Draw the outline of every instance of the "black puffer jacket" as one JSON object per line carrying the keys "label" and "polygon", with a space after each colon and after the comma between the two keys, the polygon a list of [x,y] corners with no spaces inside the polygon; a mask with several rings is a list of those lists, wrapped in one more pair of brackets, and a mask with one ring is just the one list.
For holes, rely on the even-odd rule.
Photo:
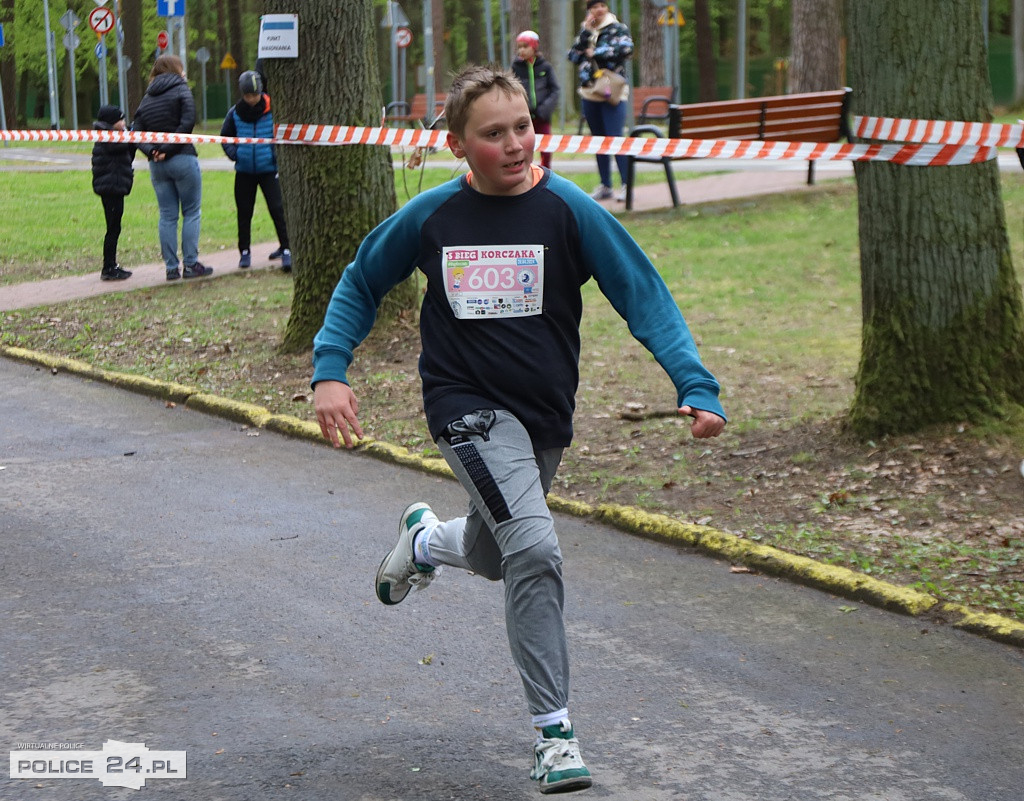
{"label": "black puffer jacket", "polygon": [[[135,114],[132,131],[156,131],[182,133],[191,133],[196,121],[195,101],[183,76],[171,73],[165,73],[155,77],[151,82]],[[152,161],[154,151],[166,153],[166,159],[178,154],[198,155],[192,144],[140,144],[139,149]]]}
{"label": "black puffer jacket", "polygon": [[[129,195],[133,185],[133,168],[132,163],[136,148],[133,143],[96,142],[92,151],[92,190],[98,195]],[[113,130],[109,124],[98,121],[93,124],[95,130]]]}

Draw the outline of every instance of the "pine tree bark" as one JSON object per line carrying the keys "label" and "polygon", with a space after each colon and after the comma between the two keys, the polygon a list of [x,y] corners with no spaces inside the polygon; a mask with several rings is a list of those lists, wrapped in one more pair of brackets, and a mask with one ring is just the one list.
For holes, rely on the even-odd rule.
{"label": "pine tree bark", "polygon": [[800,93],[832,90],[842,87],[841,40],[842,32],[840,0],[791,0],[792,23],[791,28],[791,56],[789,70],[789,92]]}
{"label": "pine tree bark", "polygon": [[123,47],[123,54],[131,63],[125,72],[126,88],[126,101],[129,107],[125,111],[130,117],[140,104],[148,82],[149,67],[144,68],[142,56],[142,13],[141,0],[122,0],[120,19],[124,34]]}
{"label": "pine tree bark", "polygon": [[515,37],[524,30],[535,30],[532,11],[532,0],[509,0],[509,24],[510,52],[514,61],[515,55]]}
{"label": "pine tree bark", "polygon": [[708,0],[695,0],[694,16],[698,70],[698,102],[710,102],[718,99],[716,68],[714,53],[714,39],[710,9]]}
{"label": "pine tree bark", "polygon": [[[1024,321],[1020,287],[1012,265],[996,161],[975,165],[940,167],[909,167],[880,162],[856,163],[861,260],[863,329],[862,352],[849,423],[863,437],[914,432],[930,424],[966,420],[998,414],[1009,403],[1024,404]],[[854,90],[854,113],[865,115],[979,121],[991,119],[991,94],[977,4],[945,0],[924,4],[914,0],[859,0],[848,3],[850,42],[849,73]]]}
{"label": "pine tree bark", "polygon": [[[288,230],[294,258],[294,292],[291,312],[281,348],[286,352],[299,352],[310,348],[336,284],[367,233],[397,208],[390,151],[385,147],[279,145],[278,157]],[[375,21],[370,0],[337,4],[331,0],[271,0],[274,13],[299,13],[298,59],[268,59],[264,62],[272,95],[276,123],[323,123],[373,126],[379,124],[382,90],[377,72]],[[380,312],[383,319],[414,306],[416,298],[415,283],[407,282],[390,294]]]}
{"label": "pine tree bark", "polygon": [[662,11],[649,0],[643,0],[641,13],[639,45],[636,55],[639,61],[639,86],[665,86],[665,65],[663,35],[663,28],[657,24],[658,16]]}

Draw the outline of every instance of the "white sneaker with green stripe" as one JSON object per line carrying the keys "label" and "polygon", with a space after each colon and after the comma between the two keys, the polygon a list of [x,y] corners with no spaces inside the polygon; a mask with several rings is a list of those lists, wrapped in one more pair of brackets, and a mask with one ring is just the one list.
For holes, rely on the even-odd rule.
{"label": "white sneaker with green stripe", "polygon": [[399,538],[395,547],[383,560],[376,575],[375,588],[377,596],[382,603],[392,605],[400,603],[413,588],[423,588],[440,575],[441,567],[417,564],[414,560],[413,546],[415,537],[421,532],[436,525],[439,521],[427,503],[412,503],[404,512],[399,523]]}
{"label": "white sneaker with green stripe", "polygon": [[540,792],[544,794],[570,792],[589,788],[592,784],[592,776],[581,758],[579,743],[571,726],[564,723],[544,727],[541,732],[542,738],[535,745],[535,766],[531,774],[531,779],[538,781]]}

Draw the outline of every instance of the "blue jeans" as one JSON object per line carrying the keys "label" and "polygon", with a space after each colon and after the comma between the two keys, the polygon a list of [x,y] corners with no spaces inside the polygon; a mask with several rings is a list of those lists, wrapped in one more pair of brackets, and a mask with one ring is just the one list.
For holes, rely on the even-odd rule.
{"label": "blue jeans", "polygon": [[153,161],[149,163],[150,178],[157,198],[159,209],[159,237],[162,255],[167,271],[179,268],[177,249],[177,237],[179,210],[183,219],[181,231],[181,244],[182,258],[184,265],[194,265],[198,260],[198,250],[200,231],[202,183],[201,173],[197,157],[189,154],[179,154],[160,162]]}
{"label": "blue jeans", "polygon": [[[582,104],[582,111],[593,136],[622,136],[629,102],[627,99],[614,106],[607,103],[583,99]],[[610,164],[611,158],[606,155],[596,155],[601,184],[610,188],[612,184]],[[627,183],[628,160],[626,156],[618,155],[615,158],[623,187]]]}

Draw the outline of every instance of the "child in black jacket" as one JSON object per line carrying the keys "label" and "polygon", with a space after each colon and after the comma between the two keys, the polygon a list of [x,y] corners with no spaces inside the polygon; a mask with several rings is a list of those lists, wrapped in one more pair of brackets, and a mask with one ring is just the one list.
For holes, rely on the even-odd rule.
{"label": "child in black jacket", "polygon": [[[103,205],[106,222],[101,280],[124,280],[131,276],[132,272],[120,268],[117,261],[117,247],[124,207],[124,197],[130,193],[133,183],[133,160],[136,148],[135,144],[112,142],[95,142],[92,154],[93,191],[100,196]],[[92,126],[97,130],[124,131],[126,126],[123,112],[117,106],[105,105],[99,109],[98,118]]]}

